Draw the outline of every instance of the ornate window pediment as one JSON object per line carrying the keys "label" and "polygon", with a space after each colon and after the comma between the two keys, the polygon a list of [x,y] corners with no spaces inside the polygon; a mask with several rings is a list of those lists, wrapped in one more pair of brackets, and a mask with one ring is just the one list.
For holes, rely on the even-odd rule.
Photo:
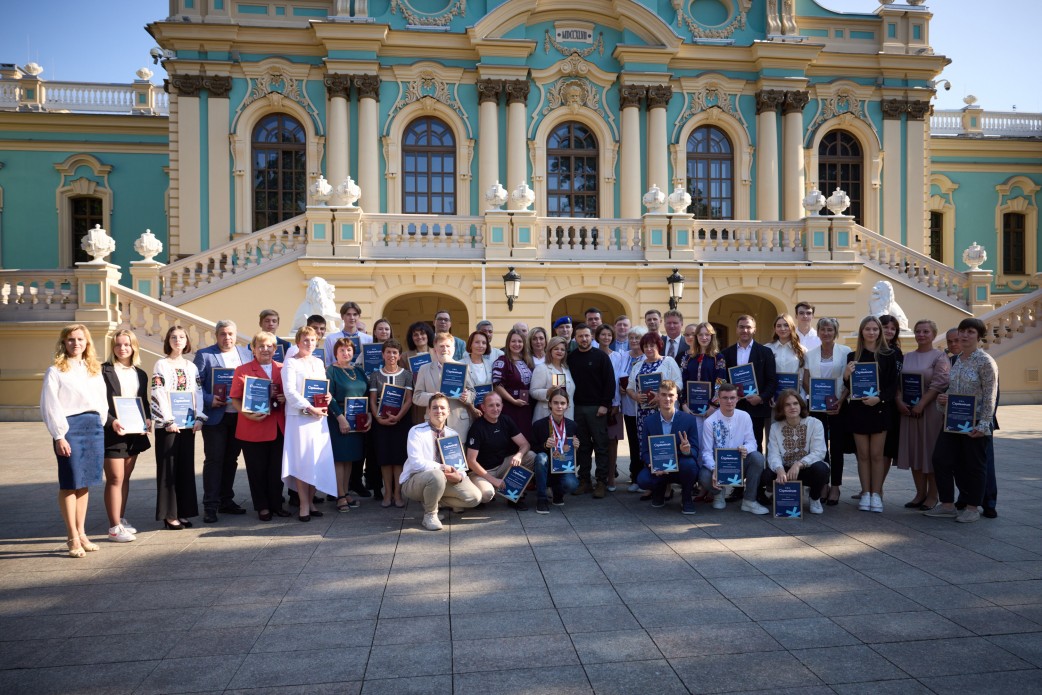
{"label": "ornate window pediment", "polygon": [[433,106],[434,102],[442,104],[458,115],[466,128],[465,137],[473,138],[473,131],[466,111],[459,102],[457,91],[459,82],[462,77],[462,70],[457,68],[448,68],[434,63],[424,62],[401,69],[395,68],[395,75],[398,82],[399,92],[385,119],[384,136],[388,135],[395,116],[403,109],[412,104],[427,101]]}
{"label": "ornate window pediment", "polygon": [[311,118],[316,133],[320,134],[324,133],[324,123],[305,88],[310,67],[289,64],[284,61],[270,59],[248,67],[244,65],[247,81],[247,94],[237,107],[234,121],[237,122],[244,111],[251,105],[259,101],[266,101],[271,108],[278,110],[282,109],[284,100],[292,101],[304,109]]}

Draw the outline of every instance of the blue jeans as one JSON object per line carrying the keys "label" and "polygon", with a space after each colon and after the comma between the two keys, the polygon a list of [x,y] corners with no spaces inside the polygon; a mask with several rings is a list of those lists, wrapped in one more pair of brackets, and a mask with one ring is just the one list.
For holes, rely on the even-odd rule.
{"label": "blue jeans", "polygon": [[549,474],[549,456],[545,453],[536,454],[534,474],[536,484],[537,500],[547,500],[547,479],[550,478],[550,485],[555,497],[560,497],[575,490],[578,486],[578,477],[573,473]]}

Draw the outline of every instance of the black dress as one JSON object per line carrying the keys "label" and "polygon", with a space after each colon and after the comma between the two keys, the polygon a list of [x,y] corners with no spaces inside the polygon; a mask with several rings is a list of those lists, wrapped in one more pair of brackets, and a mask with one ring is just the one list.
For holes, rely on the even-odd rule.
{"label": "black dress", "polygon": [[[846,403],[843,408],[845,415],[845,423],[847,431],[854,434],[875,434],[885,432],[891,427],[894,401],[899,380],[896,353],[892,351],[877,357],[872,351],[863,350],[859,362],[877,362],[878,375],[881,401],[872,407],[859,400],[853,400]],[[847,363],[855,361],[856,353],[847,354]],[[849,389],[849,379],[843,378]]]}

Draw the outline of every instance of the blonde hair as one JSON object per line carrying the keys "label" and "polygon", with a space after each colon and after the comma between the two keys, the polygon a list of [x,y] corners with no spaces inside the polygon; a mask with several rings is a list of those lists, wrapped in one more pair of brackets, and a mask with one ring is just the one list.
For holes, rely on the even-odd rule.
{"label": "blonde hair", "polygon": [[563,364],[567,364],[568,351],[569,341],[559,336],[553,336],[547,344],[544,352],[546,361],[552,365],[551,352],[557,345],[563,345],[565,349],[565,356],[562,360]]}
{"label": "blonde hair", "polygon": [[299,345],[302,339],[307,336],[312,336],[317,338],[318,335],[314,328],[306,325],[298,329],[295,336],[295,344]]}
{"label": "blonde hair", "polygon": [[92,376],[99,375],[101,371],[101,366],[97,356],[90,331],[85,325],[77,323],[65,326],[62,330],[55,350],[54,365],[62,372],[67,372],[70,368],[68,357],[64,342],[74,331],[82,331],[86,339],[86,346],[82,356],[83,361],[88,370],[88,374]]}
{"label": "blonde hair", "polygon": [[129,329],[119,329],[111,336],[110,345],[110,350],[113,356],[112,361],[113,365],[117,361],[114,356],[116,345],[116,339],[125,336],[129,338],[130,344],[132,350],[131,359],[131,364],[135,366],[140,365],[139,342],[134,332]]}

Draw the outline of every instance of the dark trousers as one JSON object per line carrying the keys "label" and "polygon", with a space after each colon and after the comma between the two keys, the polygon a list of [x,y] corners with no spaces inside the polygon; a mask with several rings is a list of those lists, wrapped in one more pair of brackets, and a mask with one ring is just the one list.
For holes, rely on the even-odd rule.
{"label": "dark trousers", "polygon": [[234,504],[234,479],[241,449],[240,442],[235,437],[237,413],[225,412],[219,423],[212,425],[204,425],[202,430],[204,449],[203,480],[203,507],[207,510],[217,510],[222,507]]}
{"label": "dark trousers", "polygon": [[[800,470],[798,476],[799,481],[808,487],[808,494],[811,500],[819,499],[821,490],[829,478],[829,466],[823,461],[818,461],[807,467]],[[776,479],[777,475],[773,469],[767,468],[761,475],[761,484],[773,490],[773,483]]]}
{"label": "dark trousers", "polygon": [[954,487],[958,486],[960,500],[970,506],[979,506],[983,505],[987,476],[987,448],[992,436],[982,437],[971,437],[967,435],[942,432],[938,437],[932,459],[940,503],[951,504],[955,501]]}
{"label": "dark trousers", "polygon": [[986,445],[986,481],[983,505],[986,508],[995,509],[997,505],[997,481],[995,467],[993,437],[988,437]]}
{"label": "dark trousers", "polygon": [[[365,441],[365,462],[356,462],[352,467],[349,488],[354,490],[361,491],[368,489],[374,493],[380,492],[382,488],[382,480],[379,463],[375,448],[375,436],[366,436]],[[365,479],[363,484],[363,472]]]}
{"label": "dark trousers", "polygon": [[640,443],[638,439],[637,417],[625,415],[624,422],[625,427],[630,459],[629,470],[631,483],[636,483],[637,477],[644,467],[641,462],[640,457]]}
{"label": "dark trousers", "polygon": [[157,429],[155,455],[157,467],[157,487],[156,520],[198,517],[198,505],[194,469],[194,453],[195,433],[190,427],[173,434],[163,429]]}
{"label": "dark trousers", "polygon": [[608,448],[607,415],[597,416],[598,405],[576,405],[574,410],[577,427],[577,435],[580,441],[580,445],[576,454],[579,483],[587,482],[591,479],[592,465],[592,455],[596,453],[596,479],[600,482],[606,482],[608,477]]}
{"label": "dark trousers", "polygon": [[266,442],[255,442],[239,441],[243,452],[254,511],[266,510],[275,511],[282,508],[282,483],[281,476],[283,445],[283,436],[280,431],[275,440]]}
{"label": "dark trousers", "polygon": [[827,445],[826,455],[824,461],[830,468],[830,486],[842,486],[844,464],[845,434],[841,415],[830,416],[826,413],[810,413],[810,415],[821,422],[824,428],[825,438]]}
{"label": "dark trousers", "polygon": [[638,475],[636,481],[641,488],[651,492],[653,501],[657,503],[662,502],[668,485],[678,482],[681,486],[681,497],[683,504],[693,501],[693,491],[696,482],[700,482],[705,490],[711,489],[712,481],[712,471],[704,467],[700,467],[693,457],[680,457],[678,463],[679,472],[658,476],[654,475],[648,467],[644,466]]}

